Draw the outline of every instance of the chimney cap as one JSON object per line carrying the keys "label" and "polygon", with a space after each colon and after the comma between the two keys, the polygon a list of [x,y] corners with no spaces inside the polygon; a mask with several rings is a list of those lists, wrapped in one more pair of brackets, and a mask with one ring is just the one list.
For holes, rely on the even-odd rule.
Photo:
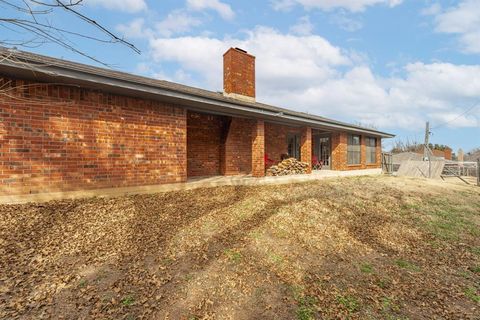
{"label": "chimney cap", "polygon": [[229,52],[233,50],[251,57],[255,59],[255,55],[254,57],[253,55],[249,53],[245,50],[238,47],[232,47],[228,49],[224,54],[224,56]]}
{"label": "chimney cap", "polygon": [[238,47],[233,48],[236,50],[247,54],[248,52],[245,50]]}

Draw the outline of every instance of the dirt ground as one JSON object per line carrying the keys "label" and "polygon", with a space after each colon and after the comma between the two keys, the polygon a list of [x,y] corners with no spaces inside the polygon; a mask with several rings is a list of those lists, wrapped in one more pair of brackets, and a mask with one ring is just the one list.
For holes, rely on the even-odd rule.
{"label": "dirt ground", "polygon": [[355,177],[286,185],[253,187],[223,187],[149,195],[57,201],[39,204],[0,205],[0,319],[334,319],[480,319],[480,188],[437,181],[388,177]]}

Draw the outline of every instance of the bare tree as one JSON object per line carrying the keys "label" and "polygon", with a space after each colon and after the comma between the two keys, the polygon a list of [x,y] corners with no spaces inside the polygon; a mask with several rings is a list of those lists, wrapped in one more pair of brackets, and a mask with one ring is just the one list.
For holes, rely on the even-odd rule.
{"label": "bare tree", "polygon": [[[0,0],[0,30],[4,28],[5,32],[0,33],[13,35],[12,39],[6,38],[0,34],[0,45],[6,47],[37,47],[47,43],[51,43],[57,45],[101,64],[106,65],[106,63],[94,57],[94,55],[81,49],[76,45],[76,41],[80,38],[102,43],[117,43],[125,46],[137,53],[140,53],[139,49],[116,34],[92,18],[80,12],[83,0]],[[77,30],[64,27],[55,22],[55,18],[60,14],[65,14],[70,19],[76,19],[93,29],[94,33],[87,30],[82,32]]]}
{"label": "bare tree", "polygon": [[376,130],[378,130],[378,126],[372,123],[357,121],[356,120],[353,124],[357,126],[359,126],[365,128]]}
{"label": "bare tree", "polygon": [[411,140],[408,138],[404,140],[399,139],[395,140],[391,152],[394,153],[411,152],[415,152],[421,149],[423,145],[424,144],[422,144],[415,140]]}
{"label": "bare tree", "polygon": [[475,160],[480,159],[480,148],[476,148],[466,153],[464,157],[465,161],[477,161]]}
{"label": "bare tree", "polygon": [[[136,53],[140,53],[139,49],[119,36],[97,21],[81,12],[83,0],[0,0],[0,46],[12,49],[37,47],[47,44],[52,44],[64,48],[105,66],[109,66],[105,61],[101,61],[91,53],[78,46],[79,40],[87,40],[103,44],[119,44],[128,48]],[[47,83],[17,83],[9,79],[0,77],[0,98],[8,100],[11,105],[21,105],[25,103],[33,104],[37,103],[41,104],[42,100],[24,93],[36,87],[61,85],[66,87],[66,84]],[[20,59],[16,59],[14,54],[15,50],[3,50],[0,54],[0,61],[7,60],[16,64],[27,64]],[[64,99],[52,100],[50,103],[58,103],[63,105],[69,102]],[[77,20],[82,26],[80,31],[77,24],[73,23],[73,19]],[[32,65],[26,65],[35,72],[36,67]],[[61,24],[65,17],[69,22]],[[63,26],[68,24],[68,27]]]}

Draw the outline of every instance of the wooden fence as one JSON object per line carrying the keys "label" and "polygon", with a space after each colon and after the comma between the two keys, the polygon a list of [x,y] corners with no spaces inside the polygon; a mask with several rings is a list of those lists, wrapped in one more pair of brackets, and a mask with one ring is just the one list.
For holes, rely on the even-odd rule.
{"label": "wooden fence", "polygon": [[397,175],[399,176],[420,177],[434,179],[440,179],[444,169],[445,161],[443,160],[427,161],[407,160],[402,162],[399,169],[398,168]]}

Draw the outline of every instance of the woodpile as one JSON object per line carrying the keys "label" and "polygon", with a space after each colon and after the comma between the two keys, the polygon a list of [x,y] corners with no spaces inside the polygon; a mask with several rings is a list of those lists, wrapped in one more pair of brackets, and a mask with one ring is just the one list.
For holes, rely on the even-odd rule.
{"label": "woodpile", "polygon": [[267,176],[281,176],[299,174],[303,174],[307,173],[308,164],[304,162],[301,162],[294,158],[289,158],[280,162],[279,164],[271,166],[266,173]]}

